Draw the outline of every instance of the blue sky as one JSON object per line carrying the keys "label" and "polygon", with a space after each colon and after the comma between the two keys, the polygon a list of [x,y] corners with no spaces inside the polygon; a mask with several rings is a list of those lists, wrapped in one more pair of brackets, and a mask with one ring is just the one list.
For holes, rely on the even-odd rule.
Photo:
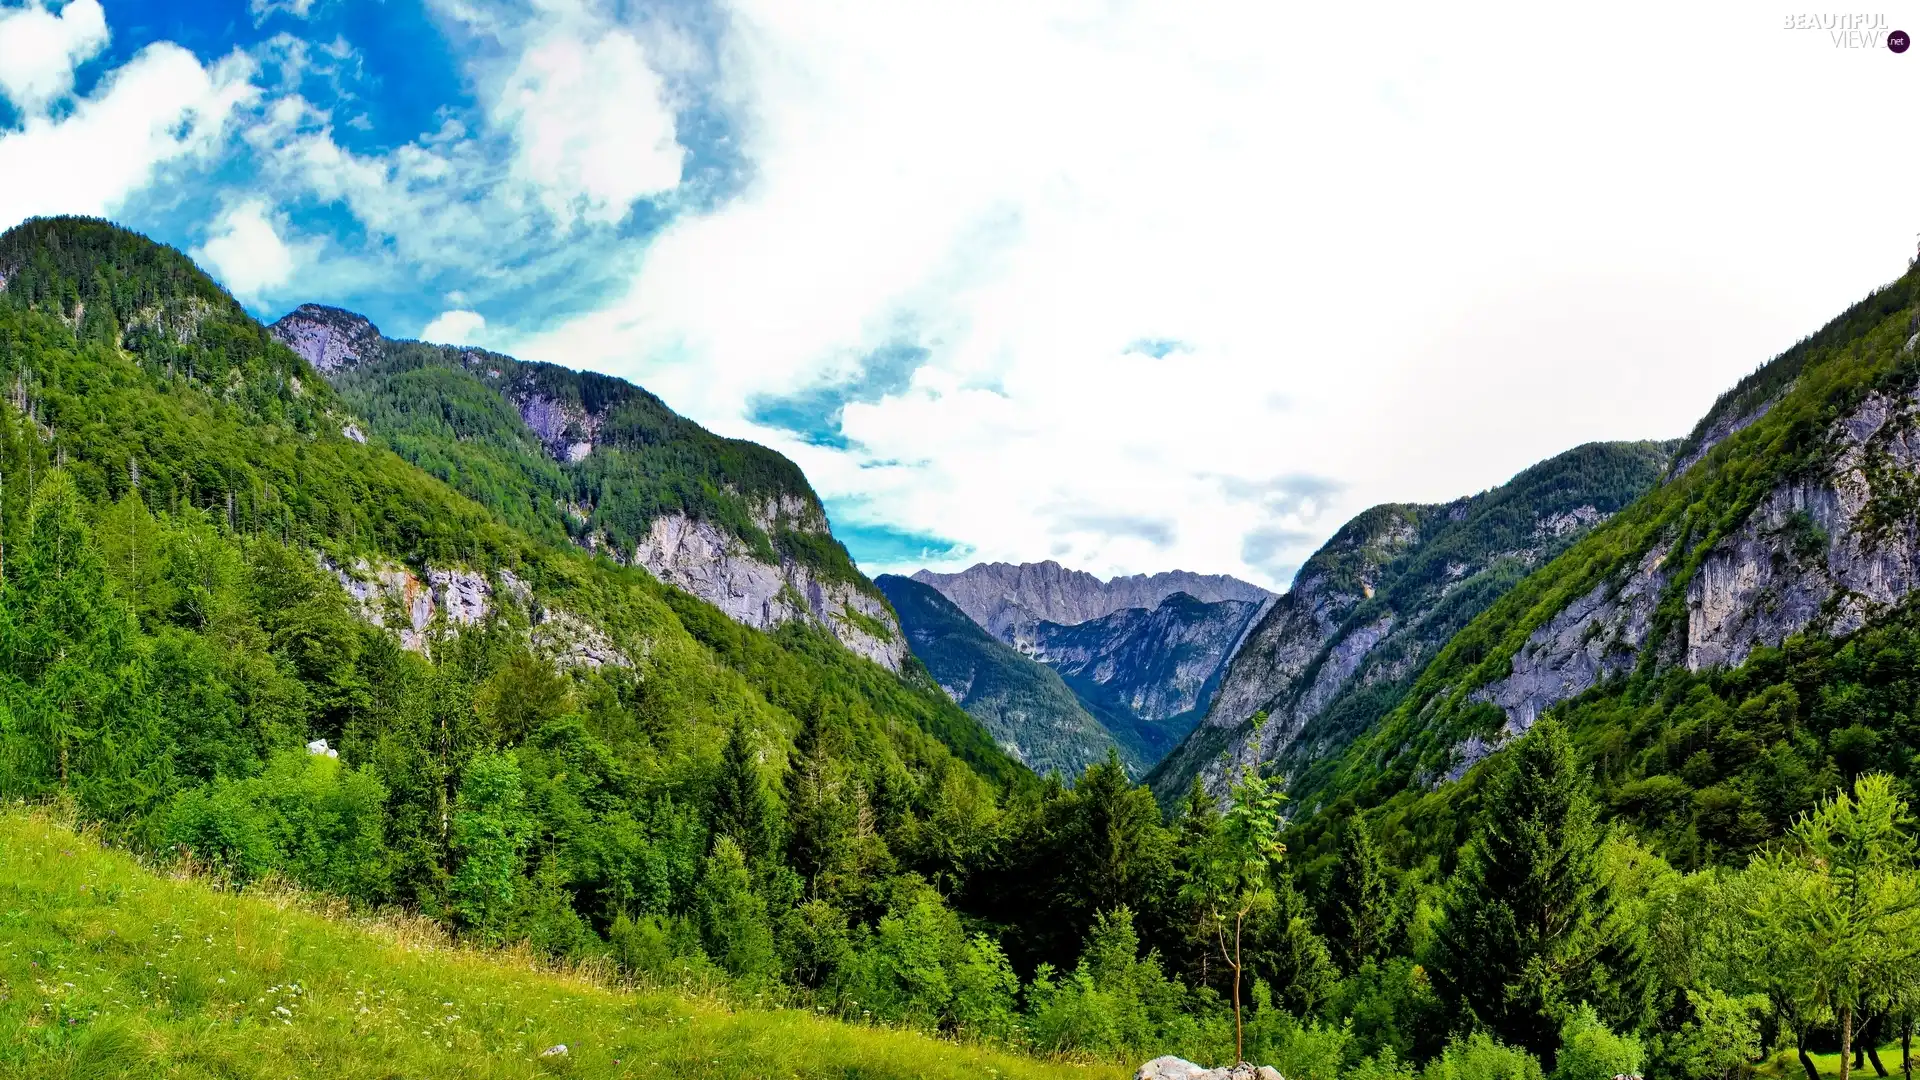
{"label": "blue sky", "polygon": [[1911,190],[1920,144],[1900,137],[1920,55],[1849,49],[1748,4],[1579,7],[1378,5],[1366,16],[1237,0],[1201,8],[1171,0],[971,0],[965,3],[775,0],[0,0],[0,228],[37,213],[104,214],[189,251],[264,319],[311,300],[362,310],[391,334],[475,345],[632,378],[711,429],[768,443],[799,461],[861,564],[873,572],[1051,558],[1105,575],[1185,568],[1284,586],[1299,563],[1351,514],[1379,501],[1442,501],[1487,487],[1580,441],[1681,435],[1722,388],[1903,267],[1920,218]]}

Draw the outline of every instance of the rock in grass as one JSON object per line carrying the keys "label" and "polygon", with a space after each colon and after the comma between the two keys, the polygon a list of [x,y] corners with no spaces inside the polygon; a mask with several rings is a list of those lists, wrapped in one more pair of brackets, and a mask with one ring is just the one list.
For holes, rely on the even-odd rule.
{"label": "rock in grass", "polygon": [[1229,1068],[1206,1069],[1189,1061],[1170,1055],[1153,1060],[1141,1066],[1135,1075],[1135,1080],[1284,1080],[1283,1076],[1271,1066],[1256,1066],[1243,1062]]}
{"label": "rock in grass", "polygon": [[569,1047],[565,1044],[558,1044],[543,1051],[540,1056],[543,1057],[561,1057],[566,1056],[569,1052]]}

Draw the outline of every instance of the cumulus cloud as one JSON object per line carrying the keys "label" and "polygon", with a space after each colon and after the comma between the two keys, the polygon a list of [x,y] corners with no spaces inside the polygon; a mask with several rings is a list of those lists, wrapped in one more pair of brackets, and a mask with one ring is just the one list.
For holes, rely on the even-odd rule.
{"label": "cumulus cloud", "polygon": [[673,190],[680,182],[684,151],[677,141],[674,112],[666,105],[664,86],[639,41],[630,33],[616,28],[591,35],[569,26],[555,29],[527,47],[499,91],[492,112],[493,121],[512,133],[517,148],[513,163],[515,175],[535,188],[549,212],[560,218],[603,222],[618,221],[638,198]]}
{"label": "cumulus cloud", "polygon": [[[120,67],[106,74],[92,92],[55,116],[44,109],[25,108],[23,123],[13,131],[0,130],[0,224],[10,225],[29,216],[62,213],[105,215],[131,194],[144,188],[162,165],[218,148],[236,111],[258,95],[249,80],[254,66],[238,52],[208,67],[176,44],[158,43],[145,47]],[[66,73],[49,81],[44,72],[33,75],[34,87],[72,87],[72,67],[81,54],[69,52]],[[35,14],[0,21],[0,57],[16,46],[11,35]],[[62,14],[63,19],[88,0],[74,0]]]}
{"label": "cumulus cloud", "polygon": [[246,199],[223,212],[207,242],[193,252],[194,256],[213,270],[217,278],[243,300],[260,298],[289,283],[299,264],[295,251],[281,236],[264,199]]}
{"label": "cumulus cloud", "polygon": [[[1836,229],[1822,211],[1782,220],[1780,209],[1831,185],[1828,169],[1781,150],[1782,140],[1870,146],[1875,164],[1849,192],[1866,221],[1910,218],[1910,196],[1896,179],[1920,165],[1920,146],[1883,134],[1893,117],[1856,104],[1898,98],[1896,65],[1788,35],[1753,12],[1639,8],[1597,25],[1575,12],[1515,6],[1464,13],[1405,3],[1354,13],[1231,2],[1200,16],[1178,2],[918,5],[733,0],[719,68],[753,178],[736,199],[671,224],[610,303],[520,339],[522,352],[635,376],[703,423],[769,441],[795,457],[829,498],[881,508],[894,529],[959,540],[988,560],[1056,556],[1099,573],[1180,567],[1235,572],[1275,585],[1345,518],[1376,501],[1439,501],[1500,483],[1524,466],[1583,440],[1683,433],[1720,389],[1903,265],[1906,229]],[[807,395],[844,382],[844,359],[884,346],[905,322],[930,354],[909,382],[862,402]],[[839,409],[831,440],[764,406],[770,398]],[[1171,537],[1118,526],[1146,517],[1179,522]],[[1647,76],[1622,85],[1616,74],[1627,56]],[[1115,529],[1078,530],[1093,510]],[[1709,57],[1683,43],[1719,41]]]}
{"label": "cumulus cloud", "polygon": [[460,346],[477,344],[486,327],[486,319],[479,313],[467,310],[449,310],[438,315],[425,326],[420,333],[421,340],[448,345]]}
{"label": "cumulus cloud", "polygon": [[104,12],[97,0],[72,0],[55,12],[38,0],[31,0],[25,7],[0,9],[0,92],[22,111],[32,116],[54,101],[67,95],[73,88],[75,68],[105,47],[109,38]]}

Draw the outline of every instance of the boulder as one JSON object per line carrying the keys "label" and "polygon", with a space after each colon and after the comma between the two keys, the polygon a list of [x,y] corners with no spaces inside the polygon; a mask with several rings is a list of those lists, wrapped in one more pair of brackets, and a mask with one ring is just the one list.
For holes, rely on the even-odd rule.
{"label": "boulder", "polygon": [[1271,1066],[1256,1066],[1244,1061],[1232,1067],[1208,1069],[1176,1056],[1168,1055],[1147,1062],[1135,1073],[1135,1080],[1284,1080],[1283,1076]]}

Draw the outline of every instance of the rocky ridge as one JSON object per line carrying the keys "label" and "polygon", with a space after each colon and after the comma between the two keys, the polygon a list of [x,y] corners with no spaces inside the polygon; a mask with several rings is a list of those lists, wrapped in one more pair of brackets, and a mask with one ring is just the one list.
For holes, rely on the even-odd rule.
{"label": "rocky ridge", "polygon": [[1016,628],[1043,621],[1071,626],[1130,608],[1153,609],[1169,596],[1181,591],[1201,601],[1237,600],[1257,603],[1273,597],[1269,591],[1226,575],[1203,575],[1178,570],[1149,575],[1123,576],[1104,581],[1090,573],[1068,569],[1051,560],[1035,563],[981,563],[957,573],[945,574],[922,570],[913,579],[934,587],[995,636],[1012,643]]}
{"label": "rocky ridge", "polygon": [[1337,752],[1393,706],[1422,667],[1459,628],[1529,572],[1550,560],[1659,480],[1674,444],[1622,443],[1586,445],[1525,470],[1506,485],[1443,505],[1388,504],[1372,508],[1350,521],[1303,566],[1292,587],[1260,618],[1230,662],[1205,720],[1149,778],[1163,799],[1176,798],[1196,776],[1217,794],[1241,768],[1259,764],[1293,774]]}
{"label": "rocky ridge", "polygon": [[[575,541],[622,562],[645,568],[657,578],[715,605],[736,621],[762,630],[801,620],[821,626],[856,653],[898,672],[908,651],[894,616],[880,595],[855,574],[829,575],[767,542],[767,537],[790,533],[833,542],[825,514],[810,491],[763,498],[748,505],[747,515],[760,536],[745,536],[715,521],[678,510],[656,512],[632,547],[611,542],[604,532],[584,528]],[[517,415],[526,439],[562,468],[606,468],[619,459],[596,457],[602,427],[617,406],[646,393],[624,382],[546,365],[529,364],[482,350],[390,341],[365,317],[336,308],[307,303],[272,324],[272,333],[332,381],[361,376],[400,349],[415,351],[408,362],[422,363],[422,356],[466,371],[501,396]],[[570,499],[561,511],[578,527],[590,517],[593,508]],[[361,425],[351,422],[348,437],[365,438]],[[627,453],[647,453],[645,445]]]}
{"label": "rocky ridge", "polygon": [[1140,760],[1084,708],[1056,671],[1027,657],[985,631],[936,590],[906,577],[883,575],[876,582],[898,613],[912,651],[950,698],[982,723],[1000,746],[1040,775],[1058,771],[1070,780],[1117,749],[1131,772],[1140,773]]}
{"label": "rocky ridge", "polygon": [[[1682,664],[1689,671],[1737,667],[1759,646],[1777,646],[1794,634],[1810,630],[1829,636],[1846,636],[1900,604],[1920,586],[1920,522],[1904,509],[1920,489],[1920,388],[1897,394],[1871,392],[1854,409],[1831,423],[1822,466],[1778,483],[1735,529],[1712,546],[1684,586],[1685,637],[1668,643],[1658,662]],[[1511,660],[1512,674],[1473,691],[1468,700],[1494,704],[1504,714],[1503,737],[1523,732],[1547,709],[1635,666],[1650,641],[1657,607],[1671,585],[1672,542],[1653,545],[1623,576],[1600,583],[1532,633]],[[1457,748],[1449,775],[1457,777],[1487,746],[1469,738]]]}

